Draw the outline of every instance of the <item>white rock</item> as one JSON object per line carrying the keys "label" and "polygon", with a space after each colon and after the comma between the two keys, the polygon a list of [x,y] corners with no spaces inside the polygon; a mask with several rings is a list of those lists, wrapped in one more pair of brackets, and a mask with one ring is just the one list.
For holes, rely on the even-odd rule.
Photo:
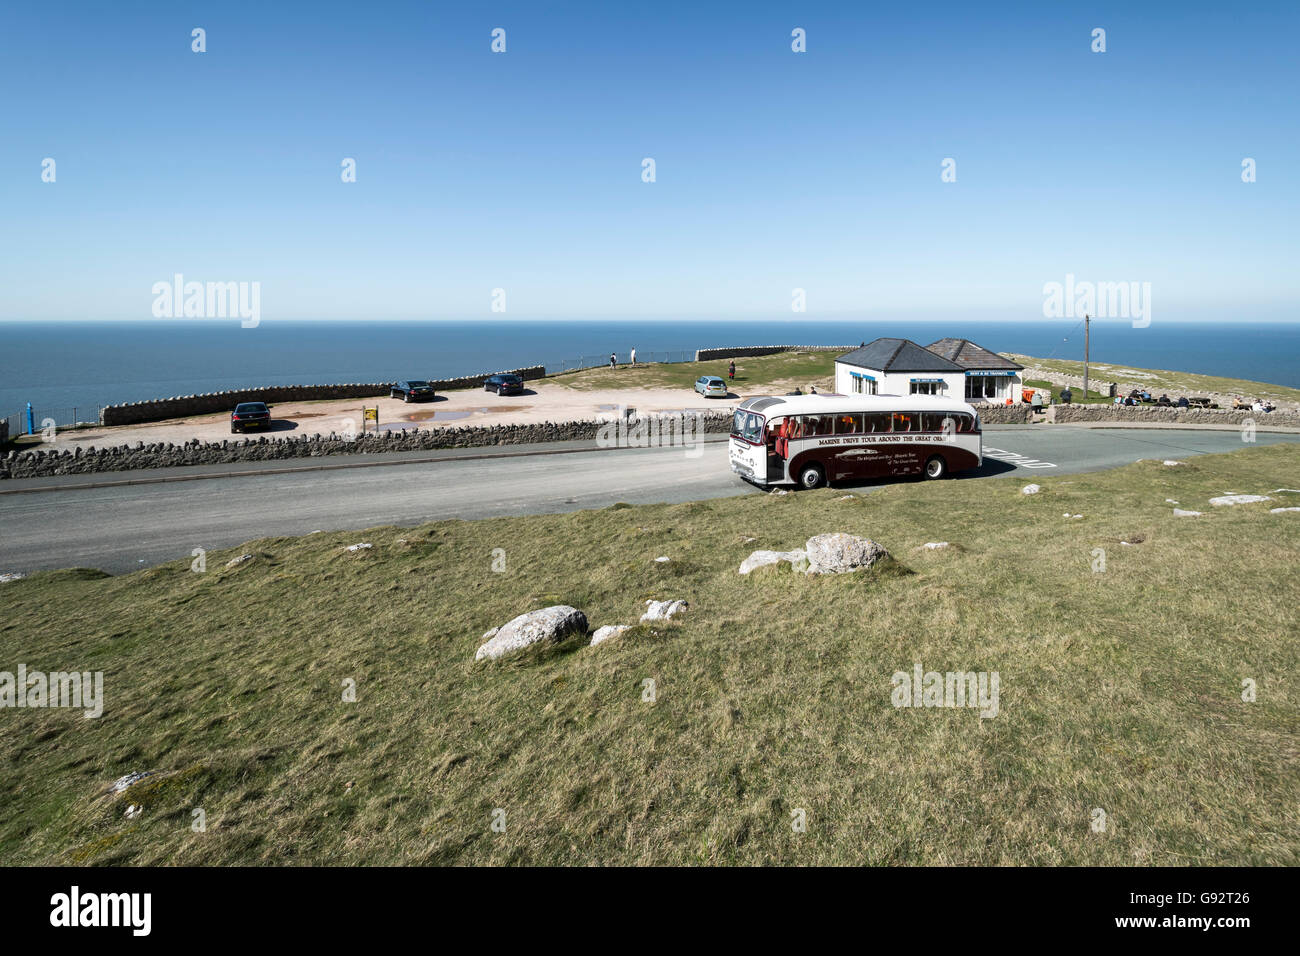
{"label": "white rock", "polygon": [[813,536],[808,539],[805,546],[808,562],[807,574],[834,574],[852,572],[870,567],[882,559],[888,557],[888,552],[879,544],[869,539],[845,533],[832,533]]}
{"label": "white rock", "polygon": [[131,772],[116,780],[113,785],[112,788],[115,793],[120,793],[132,785],[140,780],[157,774],[160,771],[154,770],[140,772]]}
{"label": "white rock", "polygon": [[1164,460],[1163,463],[1166,466],[1176,466],[1183,465],[1185,462],[1174,460]]}
{"label": "white rock", "polygon": [[478,648],[475,657],[476,661],[483,658],[494,659],[539,642],[557,642],[574,633],[586,633],[588,621],[582,612],[571,606],[559,605],[532,611],[521,614],[504,625],[486,632],[483,636],[484,643]]}
{"label": "white rock", "polygon": [[855,496],[851,494],[847,494],[835,499],[840,501],[851,500],[855,500]]}
{"label": "white rock", "polygon": [[1173,516],[1180,517],[1200,516],[1204,513],[1198,511],[1179,509],[1181,508],[1173,508]]}
{"label": "white rock", "polygon": [[1259,495],[1243,494],[1229,494],[1224,496],[1210,499],[1209,503],[1214,506],[1224,506],[1248,503],[1254,503],[1274,500],[1271,497]]}
{"label": "white rock", "polygon": [[667,620],[688,608],[688,602],[681,600],[660,601],[646,600],[648,610],[641,616],[640,621]]}
{"label": "white rock", "polygon": [[253,559],[254,555],[250,553],[245,553],[229,560],[226,564],[227,568],[236,566],[245,562]]}
{"label": "white rock", "polygon": [[1300,494],[1300,489],[1278,488],[1280,489],[1274,489],[1272,493],[1285,493]]}
{"label": "white rock", "polygon": [[0,583],[9,583],[24,578],[26,575],[20,572],[7,572],[5,573],[0,573]]}
{"label": "white rock", "polygon": [[779,488],[776,488],[767,493],[778,496],[789,494],[788,490]]}
{"label": "white rock", "polygon": [[139,805],[129,805],[125,812],[125,817],[129,819],[134,819],[140,816],[143,811],[143,806]]}
{"label": "white rock", "polygon": [[946,549],[950,546],[948,542],[927,542],[922,547],[929,550],[935,550]]}
{"label": "white rock", "polygon": [[1176,505],[1180,503],[1176,500],[1172,499],[1165,499],[1166,503],[1167,503],[1173,504]]}
{"label": "white rock", "polygon": [[595,646],[609,639],[616,637],[631,628],[631,625],[608,625],[600,628],[594,633],[589,646]]}
{"label": "white rock", "polygon": [[655,557],[654,561],[658,563],[666,563],[670,561],[670,558],[666,556]]}
{"label": "white rock", "polygon": [[1069,519],[1079,519],[1083,518],[1083,514],[1077,514],[1065,513],[1062,517]]}
{"label": "white rock", "polygon": [[359,543],[353,545],[347,546],[347,551],[354,552],[373,548],[371,543]]}
{"label": "white rock", "polygon": [[788,551],[784,552],[768,550],[758,550],[751,553],[740,565],[739,574],[746,575],[758,567],[776,564],[782,561],[790,561],[792,565],[807,559],[804,551]]}
{"label": "white rock", "polygon": [[1300,512],[1300,507],[1279,507],[1270,509],[1270,512],[1275,514],[1289,512]]}
{"label": "white rock", "polygon": [[1038,484],[1030,484],[1022,488],[1022,494],[1027,495],[1031,495],[1039,493],[1042,490]]}

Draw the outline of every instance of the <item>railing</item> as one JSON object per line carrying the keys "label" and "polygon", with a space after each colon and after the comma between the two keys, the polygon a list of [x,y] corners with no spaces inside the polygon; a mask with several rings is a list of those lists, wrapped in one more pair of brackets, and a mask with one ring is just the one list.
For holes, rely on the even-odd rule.
{"label": "railing", "polygon": [[[566,359],[553,363],[548,362],[546,367],[549,374],[610,365],[610,353],[601,355],[583,356]],[[662,363],[677,363],[694,361],[694,350],[655,351],[645,350],[637,350],[636,357],[637,364]],[[630,351],[613,353],[618,365],[624,365],[632,363]]]}
{"label": "railing", "polygon": [[101,406],[93,406],[47,407],[31,406],[29,410],[14,412],[4,417],[9,426],[9,435],[11,439],[27,434],[40,433],[49,427],[66,428],[81,425],[99,425]]}

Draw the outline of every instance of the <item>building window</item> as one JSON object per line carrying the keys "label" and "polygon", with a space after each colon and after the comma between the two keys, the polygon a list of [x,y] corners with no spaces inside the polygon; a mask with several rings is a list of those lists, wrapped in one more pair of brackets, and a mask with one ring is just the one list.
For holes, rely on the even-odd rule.
{"label": "building window", "polygon": [[932,382],[911,382],[910,394],[934,395],[938,395],[942,383]]}
{"label": "building window", "polygon": [[967,378],[966,385],[966,397],[968,401],[983,401],[999,399],[1005,395],[1005,386],[1009,379],[1007,376],[972,376]]}
{"label": "building window", "polygon": [[853,375],[851,379],[852,383],[852,393],[859,394],[874,395],[878,393],[878,382],[860,375]]}

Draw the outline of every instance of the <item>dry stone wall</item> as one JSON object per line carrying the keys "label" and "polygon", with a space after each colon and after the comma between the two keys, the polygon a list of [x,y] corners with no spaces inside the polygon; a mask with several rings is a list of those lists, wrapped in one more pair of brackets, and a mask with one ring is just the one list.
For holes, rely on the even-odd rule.
{"label": "dry stone wall", "polygon": [[[274,404],[298,401],[386,397],[395,383],[351,383],[353,384],[269,386],[176,397],[104,407],[99,424],[106,426],[137,424],[232,410],[239,402],[262,401]],[[473,375],[430,382],[435,389],[441,391],[482,386],[488,375],[500,373],[481,373]],[[528,381],[545,377],[545,368],[539,365],[510,371],[505,374],[516,374]]]}

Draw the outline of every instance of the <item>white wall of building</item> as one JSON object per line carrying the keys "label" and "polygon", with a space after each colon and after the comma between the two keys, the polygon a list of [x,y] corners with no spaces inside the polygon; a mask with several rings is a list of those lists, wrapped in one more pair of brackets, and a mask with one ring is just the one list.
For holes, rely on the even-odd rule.
{"label": "white wall of building", "polygon": [[[979,382],[981,398],[967,399],[967,374],[959,371],[948,372],[890,373],[845,364],[837,362],[835,366],[835,391],[845,395],[864,394],[855,385],[855,376],[864,376],[866,394],[872,394],[870,382],[874,378],[875,394],[912,395],[912,379],[940,380],[939,396],[977,403],[982,402],[1003,404],[1009,396],[1016,404],[1021,400],[1022,379],[1020,375],[969,376]],[[985,391],[992,391],[992,395],[984,397]]]}

